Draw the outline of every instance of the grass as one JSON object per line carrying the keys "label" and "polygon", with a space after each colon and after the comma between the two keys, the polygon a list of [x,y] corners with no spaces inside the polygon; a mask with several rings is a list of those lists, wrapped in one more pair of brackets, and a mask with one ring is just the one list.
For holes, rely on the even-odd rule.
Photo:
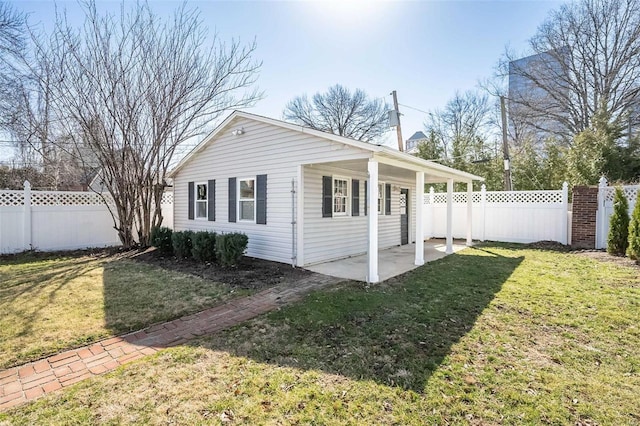
{"label": "grass", "polygon": [[627,425],[640,424],[637,401],[640,393],[640,277],[637,269],[596,261],[576,254],[527,249],[521,246],[496,245],[469,249],[425,266],[397,280],[370,287],[346,282],[332,290],[313,294],[303,301],[189,345],[168,349],[153,356],[0,415],[0,423],[15,424],[221,424],[469,424],[476,425],[513,424]]}
{"label": "grass", "polygon": [[113,257],[98,257],[90,255],[51,257],[23,255],[0,262],[0,368],[5,368],[41,358],[61,350],[84,345],[106,337],[139,329],[156,322],[172,319],[213,305],[231,295],[233,291],[228,286],[208,281],[186,274],[170,272],[150,265],[128,259],[117,259]]}

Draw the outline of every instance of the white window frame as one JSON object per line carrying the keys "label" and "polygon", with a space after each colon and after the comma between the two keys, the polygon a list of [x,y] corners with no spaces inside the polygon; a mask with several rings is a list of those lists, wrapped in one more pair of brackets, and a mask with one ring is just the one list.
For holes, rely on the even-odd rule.
{"label": "white window frame", "polygon": [[[195,184],[194,193],[194,218],[197,220],[208,220],[208,201],[209,191],[208,182],[199,182]],[[205,187],[205,197],[202,201],[198,197],[198,187],[202,185]],[[205,204],[205,216],[198,216],[198,204]]]}
{"label": "white window frame", "polygon": [[[347,177],[341,176],[332,176],[332,217],[347,217],[351,215],[351,201],[350,197],[351,185],[351,179]],[[335,194],[335,180],[346,181],[346,194],[344,195],[345,201],[345,212],[335,212],[335,203],[336,199]]]}
{"label": "white window frame", "polygon": [[378,214],[380,215],[384,215],[385,213],[386,199],[386,186],[385,182],[379,182],[378,185],[378,201],[377,205],[378,209]]}
{"label": "white window frame", "polygon": [[[257,179],[256,175],[251,177],[237,178],[237,211],[238,221],[248,223],[256,223],[257,209]],[[253,187],[253,198],[242,198],[240,189],[242,181],[252,181],[254,182]],[[243,219],[242,214],[241,203],[246,201],[253,201],[253,219]]]}

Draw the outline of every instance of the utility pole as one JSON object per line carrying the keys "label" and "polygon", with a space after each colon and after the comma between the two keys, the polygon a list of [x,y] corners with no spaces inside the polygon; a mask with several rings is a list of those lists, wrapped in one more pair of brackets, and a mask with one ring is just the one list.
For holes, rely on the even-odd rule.
{"label": "utility pole", "polygon": [[394,106],[397,117],[397,123],[396,130],[397,134],[398,146],[399,151],[404,151],[403,147],[403,143],[401,127],[400,122],[400,114],[398,106],[397,95],[396,91],[394,90],[391,94],[393,97]]}
{"label": "utility pole", "polygon": [[505,100],[504,96],[500,96],[501,115],[502,127],[502,140],[503,144],[504,164],[504,187],[505,191],[512,191],[512,183],[510,165],[510,160],[508,143],[507,136],[507,124],[506,111]]}

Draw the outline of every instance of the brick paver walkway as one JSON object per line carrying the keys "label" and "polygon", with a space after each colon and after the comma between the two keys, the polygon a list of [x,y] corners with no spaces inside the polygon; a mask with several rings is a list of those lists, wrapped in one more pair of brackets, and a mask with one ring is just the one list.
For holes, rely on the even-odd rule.
{"label": "brick paver walkway", "polygon": [[66,351],[42,360],[5,370],[0,372],[0,411],[7,409],[90,377],[110,371],[123,364],[154,353],[161,349],[182,344],[194,338],[216,332],[272,310],[282,305],[299,299],[309,292],[340,281],[336,278],[318,274],[314,274],[296,283],[295,286],[270,288],[251,296],[230,301],[222,305],[168,322],[154,325],[145,329],[122,336],[111,338],[82,348]]}

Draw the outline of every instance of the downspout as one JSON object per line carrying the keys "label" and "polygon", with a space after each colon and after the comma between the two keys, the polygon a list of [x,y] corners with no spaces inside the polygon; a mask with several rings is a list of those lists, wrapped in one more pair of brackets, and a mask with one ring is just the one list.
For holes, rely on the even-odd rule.
{"label": "downspout", "polygon": [[295,269],[297,258],[296,235],[296,208],[295,204],[296,194],[295,183],[295,179],[292,179],[291,184],[291,227],[292,249],[291,264]]}

